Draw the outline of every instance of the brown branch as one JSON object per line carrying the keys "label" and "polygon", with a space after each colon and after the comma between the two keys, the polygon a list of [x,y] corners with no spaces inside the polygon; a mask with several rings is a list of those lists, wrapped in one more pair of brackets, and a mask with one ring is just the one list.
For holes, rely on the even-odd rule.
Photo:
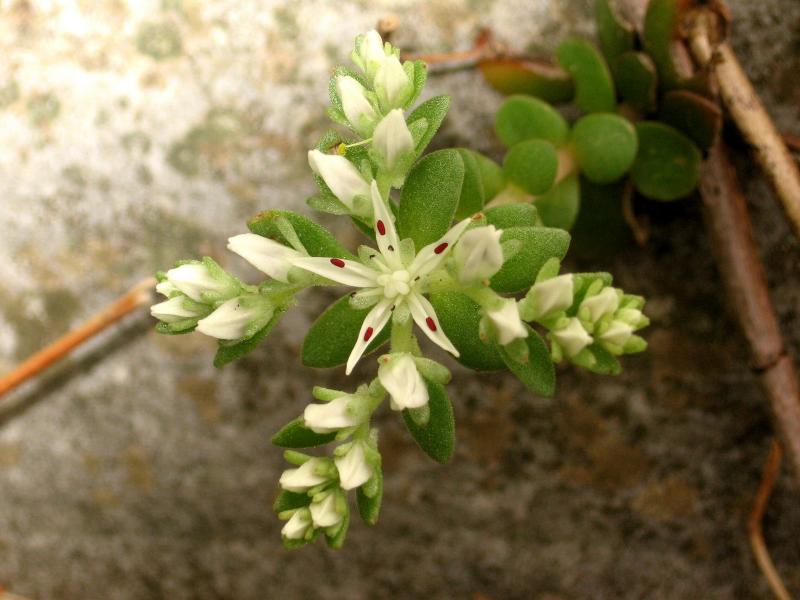
{"label": "brown branch", "polygon": [[784,142],[789,149],[796,152],[800,152],[800,136],[785,132],[784,131],[781,135]]}
{"label": "brown branch", "polygon": [[791,597],[774,565],[765,542],[762,526],[763,518],[779,472],[782,455],[781,447],[774,438],[771,443],[767,459],[765,463],[761,482],[758,489],[751,513],[748,518],[747,525],[749,540],[757,563],[768,583],[773,593],[778,600],[791,600]]}
{"label": "brown branch", "polygon": [[0,377],[0,397],[42,371],[63,357],[76,347],[102,331],[128,314],[151,301],[151,291],[155,283],[155,279],[149,278],[140,282],[104,310],[96,314],[76,329],[66,334],[32,356],[26,360],[14,370],[4,376]]}

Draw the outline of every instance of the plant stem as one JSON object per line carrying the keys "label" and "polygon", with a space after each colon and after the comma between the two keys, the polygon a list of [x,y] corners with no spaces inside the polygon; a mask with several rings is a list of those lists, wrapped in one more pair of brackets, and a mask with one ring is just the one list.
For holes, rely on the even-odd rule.
{"label": "plant stem", "polygon": [[84,342],[107,328],[138,308],[152,301],[152,290],[156,282],[152,277],[140,282],[102,311],[96,314],[76,329],[67,333],[26,360],[14,370],[0,378],[0,397],[47,368]]}

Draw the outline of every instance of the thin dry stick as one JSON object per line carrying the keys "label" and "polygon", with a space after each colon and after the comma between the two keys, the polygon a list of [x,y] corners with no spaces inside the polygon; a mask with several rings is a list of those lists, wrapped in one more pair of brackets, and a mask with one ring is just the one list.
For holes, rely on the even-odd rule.
{"label": "thin dry stick", "polygon": [[764,108],[756,92],[730,46],[725,41],[712,46],[711,30],[713,14],[701,9],[696,15],[690,29],[689,45],[694,56],[700,64],[711,69],[719,85],[720,95],[728,111],[740,130],[753,147],[758,162],[772,183],[796,232],[800,236],[800,169],[785,143],[781,134],[777,129]]}
{"label": "thin dry stick", "polygon": [[94,336],[136,309],[152,301],[151,291],[155,283],[155,279],[149,278],[138,283],[125,294],[101,312],[95,315],[76,329],[66,334],[32,356],[11,372],[0,378],[0,397],[42,371],[63,357],[76,347],[90,338]]}
{"label": "thin dry stick", "polygon": [[430,72],[440,72],[469,69],[473,68],[483,59],[487,57],[487,48],[478,46],[466,51],[430,54],[402,54],[402,60],[420,60],[426,63]]}
{"label": "thin dry stick", "polygon": [[791,600],[791,597],[773,563],[764,539],[762,526],[763,518],[779,472],[782,456],[781,447],[774,438],[771,443],[767,459],[765,463],[761,482],[758,489],[752,510],[749,516],[747,524],[750,543],[757,562],[775,596],[779,600]]}

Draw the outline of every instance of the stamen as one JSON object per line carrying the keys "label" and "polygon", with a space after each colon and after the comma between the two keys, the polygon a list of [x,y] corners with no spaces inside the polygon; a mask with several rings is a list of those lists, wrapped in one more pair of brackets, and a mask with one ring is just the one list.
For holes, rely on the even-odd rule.
{"label": "stamen", "polygon": [[437,328],[435,323],[432,317],[427,317],[426,319],[426,323],[428,327],[431,331],[436,332]]}
{"label": "stamen", "polygon": [[367,327],[366,331],[365,331],[363,339],[365,342],[370,340],[375,330],[371,327]]}
{"label": "stamen", "polygon": [[333,265],[339,268],[343,268],[345,267],[345,263],[342,259],[336,258],[331,258],[330,261]]}
{"label": "stamen", "polygon": [[386,230],[385,225],[382,220],[377,220],[376,225],[377,229],[380,235],[384,235],[386,234]]}
{"label": "stamen", "polygon": [[447,242],[443,242],[434,249],[434,253],[438,255],[445,251],[449,245]]}

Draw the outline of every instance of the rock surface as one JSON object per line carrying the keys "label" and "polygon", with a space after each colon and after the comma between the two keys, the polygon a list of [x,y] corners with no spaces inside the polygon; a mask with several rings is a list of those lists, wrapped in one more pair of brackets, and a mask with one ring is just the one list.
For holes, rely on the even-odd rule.
{"label": "rock surface", "polygon": [[[475,376],[459,371],[451,389],[458,425],[458,450],[451,466],[435,466],[418,451],[392,413],[380,417],[386,477],[383,515],[375,529],[354,522],[345,549],[334,553],[321,545],[284,552],[270,507],[283,460],[268,438],[309,401],[309,381],[333,387],[350,385],[341,372],[313,372],[298,365],[303,331],[333,295],[314,291],[251,357],[219,371],[210,366],[215,345],[198,334],[175,339],[155,335],[145,314],[133,319],[12,397],[27,408],[0,425],[0,585],[36,599],[236,598],[334,599],[462,598],[472,600],[767,598],[771,597],[750,555],[744,525],[772,433],[763,398],[748,365],[746,347],[727,311],[702,225],[699,202],[691,201],[641,207],[653,222],[653,236],[645,251],[630,248],[601,265],[576,261],[575,268],[607,267],[627,290],[650,298],[649,353],[626,359],[624,375],[606,379],[564,368],[553,400],[534,397],[509,375]],[[466,48],[480,26],[488,25],[510,45],[549,48],[566,33],[591,34],[590,0],[285,1],[179,0],[64,3],[20,0],[6,3],[0,16],[0,255],[0,373],[94,313],[141,278],[181,258],[207,254],[247,276],[247,266],[223,251],[225,238],[243,230],[246,217],[268,206],[302,210],[314,187],[304,154],[324,130],[327,76],[333,65],[345,60],[352,38],[390,12],[405,23],[395,40],[407,50],[432,51]],[[781,128],[799,134],[800,4],[795,0],[735,1],[733,43]],[[771,193],[740,146],[738,158],[779,317],[794,357],[800,348],[800,249]],[[451,93],[454,106],[436,145],[467,145],[497,155],[490,123],[500,100],[474,73],[458,73],[431,79],[427,93]],[[769,508],[765,532],[779,570],[795,593],[800,594],[800,506],[797,489],[784,472]],[[354,377],[371,373],[366,361]]]}

